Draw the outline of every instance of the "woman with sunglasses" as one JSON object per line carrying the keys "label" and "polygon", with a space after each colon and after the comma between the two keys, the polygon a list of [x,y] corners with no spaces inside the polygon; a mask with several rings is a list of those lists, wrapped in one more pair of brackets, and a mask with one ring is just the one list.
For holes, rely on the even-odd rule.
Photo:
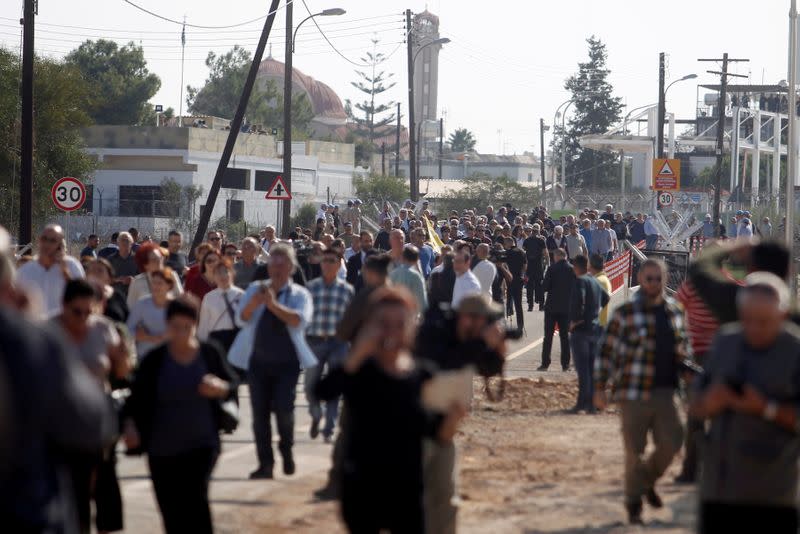
{"label": "woman with sunglasses", "polygon": [[132,333],[136,342],[137,352],[140,361],[147,353],[166,339],[166,307],[173,298],[171,294],[174,284],[173,271],[168,268],[159,269],[149,274],[151,294],[137,301],[131,310],[127,323],[128,330]]}
{"label": "woman with sunglasses", "polygon": [[198,258],[199,270],[199,274],[190,279],[187,277],[185,288],[186,292],[195,296],[198,300],[202,301],[206,294],[213,290],[216,286],[213,277],[213,273],[214,269],[221,259],[221,254],[217,251],[212,249],[207,251],[202,258]]}
{"label": "woman with sunglasses", "polygon": [[208,498],[209,483],[220,449],[219,433],[223,419],[222,403],[231,399],[236,388],[232,372],[215,345],[199,342],[195,333],[199,312],[196,299],[189,295],[182,295],[168,304],[166,311],[166,342],[156,347],[140,365],[135,374],[125,412],[124,439],[129,450],[146,453],[152,482],[166,533],[210,534],[214,530]]}
{"label": "woman with sunglasses", "polygon": [[[137,250],[134,258],[141,273],[133,278],[128,290],[127,303],[129,309],[133,308],[137,301],[151,293],[151,278],[153,272],[163,269],[164,265],[164,258],[168,256],[168,252],[152,242],[148,242],[141,245]],[[174,298],[183,292],[179,277],[174,271],[172,271],[173,282],[171,294]]]}

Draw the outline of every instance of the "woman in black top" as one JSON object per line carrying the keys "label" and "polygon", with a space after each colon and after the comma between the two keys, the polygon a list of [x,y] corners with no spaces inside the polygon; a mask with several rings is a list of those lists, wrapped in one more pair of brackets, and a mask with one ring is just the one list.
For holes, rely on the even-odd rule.
{"label": "woman in black top", "polygon": [[199,313],[196,299],[187,294],[169,302],[167,309],[167,342],[153,349],[140,363],[131,386],[131,395],[126,404],[124,438],[129,450],[139,449],[148,454],[150,474],[167,534],[181,533],[204,534],[213,532],[208,496],[209,479],[220,450],[219,430],[222,419],[221,401],[232,398],[235,391],[232,373],[216,346],[198,342],[195,331]]}
{"label": "woman in black top", "polygon": [[443,253],[441,258],[443,268],[439,271],[433,272],[430,277],[430,286],[428,296],[429,304],[429,308],[438,309],[440,304],[444,303],[449,304],[452,302],[456,274],[453,267],[454,254],[450,252]]}
{"label": "woman in black top", "polygon": [[348,413],[348,424],[344,441],[346,447],[341,497],[342,515],[351,533],[378,533],[383,528],[392,533],[421,534],[424,530],[422,459],[422,437],[436,436],[443,441],[451,440],[464,413],[463,407],[455,408],[444,418],[436,418],[425,412],[420,402],[422,384],[431,377],[430,373],[416,365],[409,351],[412,342],[416,305],[406,289],[388,287],[376,289],[369,299],[368,322],[359,334],[343,367],[334,370],[319,383],[317,390],[319,397],[327,400],[343,393]]}

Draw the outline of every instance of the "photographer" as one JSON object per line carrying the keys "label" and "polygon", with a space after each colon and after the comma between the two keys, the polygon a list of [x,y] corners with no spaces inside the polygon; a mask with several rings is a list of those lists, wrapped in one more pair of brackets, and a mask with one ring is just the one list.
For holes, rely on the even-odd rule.
{"label": "photographer", "polygon": [[[418,332],[415,352],[418,358],[432,362],[441,371],[459,370],[471,365],[476,367],[481,376],[493,376],[501,373],[506,350],[505,342],[506,334],[499,321],[503,315],[502,307],[482,295],[471,295],[463,298],[455,313],[436,314],[428,312]],[[426,438],[424,461],[426,532],[446,534],[456,533],[456,508],[452,502],[456,494],[455,471],[456,450],[453,443],[443,444]]]}

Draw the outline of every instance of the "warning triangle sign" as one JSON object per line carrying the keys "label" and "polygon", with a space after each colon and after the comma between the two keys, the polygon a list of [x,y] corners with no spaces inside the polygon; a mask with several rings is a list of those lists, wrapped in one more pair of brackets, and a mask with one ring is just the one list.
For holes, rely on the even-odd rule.
{"label": "warning triangle sign", "polygon": [[266,194],[265,198],[273,200],[289,200],[293,198],[283,179],[282,175],[278,175]]}
{"label": "warning triangle sign", "polygon": [[660,177],[670,177],[675,176],[675,174],[672,169],[670,165],[668,160],[665,160],[663,165],[662,165],[661,169],[658,173],[659,178]]}

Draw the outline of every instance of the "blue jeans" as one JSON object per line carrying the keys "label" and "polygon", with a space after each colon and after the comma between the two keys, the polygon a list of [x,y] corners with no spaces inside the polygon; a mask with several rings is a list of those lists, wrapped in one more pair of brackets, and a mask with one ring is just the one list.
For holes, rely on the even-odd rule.
{"label": "blue jeans", "polygon": [[593,373],[598,337],[597,329],[593,328],[589,330],[579,330],[573,331],[570,335],[570,343],[578,377],[579,387],[578,396],[576,407],[579,410],[593,411],[593,398],[594,394]]}
{"label": "blue jeans", "polygon": [[649,250],[654,250],[656,247],[658,240],[658,235],[647,235],[645,239],[646,243],[645,248]]}
{"label": "blue jeans", "polygon": [[265,369],[252,361],[248,376],[253,421],[252,425],[260,468],[271,470],[274,464],[274,458],[272,446],[272,437],[271,414],[275,414],[279,439],[278,448],[284,459],[291,456],[294,439],[294,415],[295,393],[299,375],[299,368],[276,371],[271,369]]}
{"label": "blue jeans", "polygon": [[[321,402],[315,397],[314,390],[327,366],[327,373],[332,369],[341,365],[346,355],[348,347],[346,343],[334,338],[323,341],[317,341],[309,337],[309,344],[319,363],[314,367],[305,370],[304,381],[305,394],[309,405],[309,412],[314,421],[322,418]],[[325,402],[325,425],[322,431],[324,436],[333,436],[338,412],[339,398]]]}

